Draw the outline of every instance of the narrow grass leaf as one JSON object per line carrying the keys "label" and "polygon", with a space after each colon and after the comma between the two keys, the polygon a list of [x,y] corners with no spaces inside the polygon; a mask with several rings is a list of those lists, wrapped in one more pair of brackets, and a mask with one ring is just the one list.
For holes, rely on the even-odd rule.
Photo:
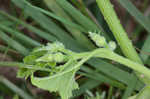
{"label": "narrow grass leaf", "polygon": [[[89,49],[94,48],[94,46],[83,33],[83,32],[75,28],[72,28],[71,26],[64,24],[65,28],[71,33],[76,40],[84,46],[85,46]],[[55,0],[51,0],[50,3],[48,0],[44,0],[45,2],[51,10],[55,13],[57,13],[55,14],[63,18],[69,20],[67,21],[72,22],[72,20],[70,16],[68,15],[67,14],[57,3]],[[76,25],[79,27],[80,27],[80,25]]]}
{"label": "narrow grass leaf", "polygon": [[[136,19],[136,21],[140,23],[148,32],[149,34],[150,32],[150,21],[147,16],[146,18],[145,16],[130,2],[132,1],[126,0],[118,0],[121,5]],[[148,36],[148,38],[145,42],[144,47],[143,45],[142,51],[149,51],[150,50],[149,46],[147,46],[148,41],[149,43],[150,36]],[[144,55],[142,52],[140,55],[142,58],[144,62],[148,59],[148,55]]]}
{"label": "narrow grass leaf", "polygon": [[[100,61],[100,59],[94,59],[96,58],[92,59],[89,61],[88,62],[91,66],[95,68],[99,71],[109,76],[109,77],[113,77],[112,78],[124,83],[125,84],[127,85],[130,84],[130,83],[132,79],[130,77],[130,73],[127,72],[123,70],[118,68],[115,66],[104,61],[99,62],[97,61]],[[138,83],[136,87],[137,90],[138,88],[138,90],[144,86],[142,82],[138,81]]]}
{"label": "narrow grass leaf", "polygon": [[145,40],[144,44],[142,48],[142,50],[140,54],[141,57],[144,62],[145,63],[148,59],[150,55],[145,53],[150,53],[150,45],[149,47],[150,41],[150,35],[148,35],[146,40]]}
{"label": "narrow grass leaf", "polygon": [[77,90],[73,91],[73,95],[75,95],[72,97],[76,97],[86,92],[86,90],[88,90],[92,89],[96,87],[102,83],[101,81],[94,80],[92,79],[88,79],[85,83],[81,85],[79,90]]}
{"label": "narrow grass leaf", "polygon": [[128,86],[125,91],[122,97],[122,99],[127,99],[128,97],[129,96],[130,96],[132,92],[133,92],[136,87],[138,79],[137,81],[137,77],[136,79],[135,74],[131,74],[130,78],[132,79],[130,83],[128,83]]}
{"label": "narrow grass leaf", "polygon": [[23,55],[28,55],[29,51],[29,50],[19,43],[14,40],[4,33],[5,32],[0,31],[0,38],[3,40],[10,46],[16,50]]}
{"label": "narrow grass leaf", "polygon": [[16,22],[19,24],[20,24],[25,27],[27,28],[39,36],[49,41],[55,41],[58,39],[54,36],[49,34],[48,33],[41,30],[26,23],[20,20],[15,17],[8,14],[4,12],[0,11],[0,15],[1,14]]}
{"label": "narrow grass leaf", "polygon": [[22,97],[22,98],[27,99],[32,99],[34,98],[21,89],[14,84],[10,82],[10,81],[5,78],[1,76],[0,77],[0,82],[2,82],[4,84],[13,91]]}
{"label": "narrow grass leaf", "polygon": [[84,75],[92,79],[98,80],[103,82],[106,83],[110,84],[111,85],[122,89],[126,87],[121,83],[115,80],[111,79],[106,76],[96,72],[97,71],[93,71],[93,70],[89,68],[84,66],[85,67],[81,67],[81,71],[82,70],[87,73],[80,72],[82,76],[83,75]]}
{"label": "narrow grass leaf", "polygon": [[95,24],[88,18],[82,14],[69,3],[68,2],[67,0],[56,0],[57,3],[60,4],[63,9],[68,13],[80,24],[86,29],[89,30],[99,30],[97,26],[95,25],[97,24]]}
{"label": "narrow grass leaf", "polygon": [[0,23],[0,28],[9,33],[12,35],[15,35],[13,36],[21,40],[22,41],[26,42],[25,43],[34,47],[42,45],[40,43],[30,38],[22,33],[18,32],[17,31],[5,26],[6,25],[1,25]]}
{"label": "narrow grass leaf", "polygon": [[143,14],[130,2],[132,1],[126,0],[118,0],[121,5],[135,18],[150,34],[150,27],[149,29],[150,25],[150,19],[149,21],[148,17],[143,16]]}
{"label": "narrow grass leaf", "polygon": [[[27,14],[32,17],[35,21],[39,23],[39,25],[48,31],[50,31],[48,32],[56,36],[58,39],[60,41],[66,45],[66,47],[77,50],[79,51],[78,46],[79,48],[79,44],[77,44],[77,42],[70,36],[72,35],[67,35],[69,34],[62,29],[48,17],[36,9],[28,5],[25,0],[20,0],[22,1],[18,0],[12,0],[13,2],[14,3],[19,7],[23,9],[25,12]],[[84,47],[80,45],[80,48],[84,48],[85,49]],[[72,45],[73,44],[75,45]]]}
{"label": "narrow grass leaf", "polygon": [[58,37],[61,38],[65,37],[68,38],[70,37],[59,27],[49,18],[40,12],[36,9],[28,5],[25,1],[26,0],[19,1],[21,0],[12,0],[13,2],[14,3],[19,7],[23,9],[25,13],[26,13],[32,17],[36,22],[41,23],[38,25],[40,25],[51,33],[52,33]]}

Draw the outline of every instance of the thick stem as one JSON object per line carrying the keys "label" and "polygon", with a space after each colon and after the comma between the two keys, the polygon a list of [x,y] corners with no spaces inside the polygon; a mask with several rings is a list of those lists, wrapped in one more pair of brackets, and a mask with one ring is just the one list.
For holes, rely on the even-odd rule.
{"label": "thick stem", "polygon": [[[123,26],[121,25],[119,20],[116,14],[112,4],[111,4],[110,0],[96,0],[99,7],[106,21],[109,26],[109,27],[113,33],[116,39],[122,50],[122,51],[126,57],[127,57],[133,61],[137,62],[141,64],[143,64],[137,53],[127,35],[127,34],[123,28]],[[141,74],[137,73],[136,74],[140,79],[141,80],[146,84],[149,84],[149,79],[145,77],[141,78],[141,76],[140,78]]]}
{"label": "thick stem", "polygon": [[[146,76],[149,80],[150,78],[150,70],[143,65],[130,60],[121,56],[106,48],[102,48],[95,50],[96,51],[81,53],[76,55],[75,58],[76,59],[83,59],[74,67],[77,68],[80,66],[89,59],[93,57],[96,57],[109,59],[115,61],[128,67],[134,70],[135,71],[136,71],[144,76]],[[143,76],[139,77],[142,78],[142,77]]]}
{"label": "thick stem", "polygon": [[[120,23],[120,22],[116,14],[114,8],[113,10],[113,6],[110,1],[111,0],[96,0],[101,11],[102,12],[105,19],[109,26],[109,27],[113,33],[121,48],[125,56],[132,60],[141,64],[143,64],[136,51],[133,46],[131,42],[128,38],[127,34]],[[149,85],[149,83],[150,79],[146,77],[141,78],[141,74],[136,72],[136,74],[140,79],[141,80],[146,84]],[[147,85],[147,87],[150,92],[150,89]],[[135,64],[135,68],[137,67]]]}
{"label": "thick stem", "polygon": [[101,11],[102,12],[105,19],[109,26],[109,27],[113,33],[124,54],[126,56],[130,59],[137,62],[142,63],[142,62],[139,57],[132,44],[127,35],[127,34],[120,23],[120,22],[114,10],[113,6],[110,1],[111,0],[96,0]]}

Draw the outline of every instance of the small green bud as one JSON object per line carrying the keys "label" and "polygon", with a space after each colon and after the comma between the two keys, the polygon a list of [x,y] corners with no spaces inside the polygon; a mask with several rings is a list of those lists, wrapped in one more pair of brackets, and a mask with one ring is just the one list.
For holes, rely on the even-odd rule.
{"label": "small green bud", "polygon": [[61,53],[59,52],[53,55],[55,63],[56,62],[63,62],[65,57],[66,56]]}
{"label": "small green bud", "polygon": [[106,43],[106,41],[105,37],[95,33],[89,32],[89,35],[91,39],[95,42],[97,46],[101,47],[105,47]]}
{"label": "small green bud", "polygon": [[57,52],[57,51],[65,48],[63,44],[57,41],[57,42],[52,43],[48,43],[46,47],[45,45],[45,49],[49,51],[50,52]]}
{"label": "small green bud", "polygon": [[57,41],[53,43],[47,43],[47,45],[45,46],[43,46],[34,50],[34,52],[43,51],[43,50],[46,51],[53,52],[57,52],[57,51],[65,48],[63,44]]}
{"label": "small green bud", "polygon": [[96,40],[96,45],[100,47],[104,47],[106,43],[106,41],[104,37],[102,36],[101,35],[97,41]]}
{"label": "small green bud", "polygon": [[47,54],[43,56],[37,59],[36,58],[36,62],[52,62],[53,60],[53,55],[51,54]]}
{"label": "small green bud", "polygon": [[110,41],[108,44],[108,45],[110,49],[110,50],[114,51],[116,48],[116,43],[114,41]]}
{"label": "small green bud", "polygon": [[53,53],[49,53],[37,59],[36,58],[36,62],[63,62],[65,58],[65,55],[61,54],[63,53],[58,52],[56,53],[51,54]]}

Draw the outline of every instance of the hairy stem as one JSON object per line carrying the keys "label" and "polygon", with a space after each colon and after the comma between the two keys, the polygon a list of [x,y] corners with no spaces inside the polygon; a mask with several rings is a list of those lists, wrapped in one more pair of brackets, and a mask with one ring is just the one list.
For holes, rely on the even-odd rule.
{"label": "hairy stem", "polygon": [[93,57],[96,57],[109,59],[115,61],[128,67],[134,70],[135,71],[139,72],[140,73],[144,76],[144,75],[149,79],[150,79],[149,74],[150,76],[150,70],[143,65],[130,60],[121,56],[106,48],[100,48],[96,50],[91,52],[86,52],[77,54],[74,58],[77,59],[82,59],[78,64],[73,67],[75,68],[72,68],[72,70],[76,68],[78,68],[85,62],[89,59]]}
{"label": "hairy stem", "polygon": [[139,57],[132,44],[127,35],[127,34],[120,23],[120,22],[114,10],[113,6],[110,2],[110,0],[96,0],[100,9],[101,9],[101,13],[102,12],[105,19],[109,26],[109,27],[112,31],[122,50],[125,56],[126,56],[130,59],[132,59],[132,60],[137,62],[142,63],[142,62]]}
{"label": "hairy stem", "polygon": [[[141,64],[143,64],[137,53],[128,37],[126,31],[124,30],[122,25],[121,25],[119,20],[116,14],[112,4],[111,4],[110,0],[96,0],[99,7],[106,21],[109,26],[109,27],[113,33],[113,34],[115,37],[117,41],[120,46],[121,49],[125,56],[132,60],[133,61],[137,62]],[[141,78],[140,76],[142,75],[138,73],[136,73],[139,78],[146,84],[149,84],[149,79],[146,77]]]}

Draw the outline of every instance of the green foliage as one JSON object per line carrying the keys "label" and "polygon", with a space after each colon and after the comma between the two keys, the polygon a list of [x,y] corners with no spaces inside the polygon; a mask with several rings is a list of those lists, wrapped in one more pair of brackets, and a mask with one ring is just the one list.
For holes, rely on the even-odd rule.
{"label": "green foliage", "polygon": [[72,64],[68,64],[68,65],[65,69],[63,66],[60,68],[64,68],[64,70],[61,70],[61,72],[57,72],[57,73],[49,77],[39,78],[32,76],[31,79],[32,84],[40,88],[47,90],[51,92],[59,92],[59,95],[60,93],[62,99],[69,99],[72,95],[72,91],[76,89],[78,89],[78,84],[76,82],[74,77],[76,72],[79,69],[73,69],[73,70],[69,72],[65,72],[67,71],[71,68],[73,68],[74,64],[73,62]]}
{"label": "green foliage", "polygon": [[[142,73],[139,78],[145,77],[149,75],[149,70],[142,65],[132,61],[133,60],[140,62],[140,59],[138,59],[136,54],[132,48],[132,44],[130,45],[125,34],[124,30],[120,28],[120,25],[117,25],[118,21],[114,17],[115,15],[112,10],[113,8],[110,6],[103,6],[109,2],[109,0],[106,0],[105,4],[102,4],[101,7],[107,7],[100,11],[99,10],[96,3],[93,0],[92,3],[88,0],[84,2],[81,0],[76,1],[72,0],[46,0],[40,1],[40,0],[33,2],[29,0],[12,0],[10,12],[8,15],[6,12],[0,11],[0,19],[1,23],[0,28],[0,37],[1,39],[0,52],[7,54],[12,57],[14,61],[18,61],[22,60],[22,57],[26,56],[23,61],[25,63],[11,62],[0,62],[0,65],[5,67],[8,66],[12,67],[13,66],[19,67],[19,70],[17,76],[22,78],[26,78],[31,77],[32,83],[36,86],[43,89],[48,90],[52,92],[57,92],[65,99],[69,97],[77,98],[80,95],[84,95],[89,89],[92,93],[96,91],[95,90],[99,92],[99,89],[102,89],[100,85],[105,85],[115,87],[114,94],[119,93],[123,99],[125,99],[133,94],[133,99],[137,96],[141,98],[146,93],[150,91],[145,87],[145,92],[141,91],[142,92],[136,95],[135,96],[135,92],[140,91],[144,87],[143,82],[139,81],[136,75],[131,73],[131,69]],[[139,24],[134,24],[136,25],[135,32],[131,34],[132,38],[136,39],[140,38],[140,41],[134,41],[134,47],[137,47],[141,50],[140,55],[142,60],[144,64],[149,64],[149,45],[148,47],[150,37],[140,37],[141,33],[145,33],[144,28],[149,32],[149,18],[145,16],[128,0],[118,0],[118,2],[128,11]],[[125,17],[121,16],[122,22],[126,28],[131,20],[130,16],[124,11]],[[100,35],[93,33],[93,37],[88,37],[88,31],[102,31]],[[148,7],[148,0],[143,0],[144,7],[143,7],[142,11]],[[115,36],[118,46],[110,39],[115,39],[111,33],[112,32]],[[22,98],[23,94],[19,94],[14,87],[14,92]],[[56,43],[49,43],[45,46],[41,46],[47,42],[54,42]],[[5,92],[2,87],[0,83],[0,91]],[[122,53],[129,58],[121,57]],[[87,98],[95,98],[96,94]],[[35,47],[37,47],[30,54],[29,52]],[[71,82],[75,86],[68,86]],[[108,8],[112,8],[109,12],[107,8]],[[77,82],[81,86],[78,88]],[[75,89],[75,94],[71,94]],[[101,47],[95,50],[93,50],[97,47]],[[63,42],[61,43],[55,42],[56,41]],[[125,65],[130,68],[123,67]],[[25,97],[30,95],[27,93]],[[23,87],[26,84],[22,83]],[[24,90],[21,85],[21,90]],[[106,98],[111,99],[110,96]],[[103,1],[105,0],[96,0],[99,1]],[[16,9],[17,6],[20,10]],[[112,52],[115,50],[117,53]],[[106,23],[108,23],[109,29]],[[59,86],[59,82],[62,82]],[[93,14],[90,13],[91,10]],[[76,76],[77,81],[75,81]],[[121,49],[118,47],[121,46]],[[108,13],[104,13],[108,11]],[[126,37],[126,41],[124,38]],[[113,62],[115,61],[119,63]],[[101,12],[103,15],[102,17]],[[90,58],[95,57],[92,59]]]}
{"label": "green foliage", "polygon": [[97,92],[96,91],[96,96],[94,96],[91,92],[87,91],[88,94],[89,92],[89,95],[91,94],[93,96],[89,96],[85,97],[85,99],[105,99],[106,95],[104,91],[102,94],[101,94]]}
{"label": "green foliage", "polygon": [[108,44],[104,36],[102,36],[96,33],[89,32],[89,35],[90,37],[95,43],[98,47],[104,47],[109,49],[113,51],[114,50],[116,49],[116,43],[114,41],[110,41]]}
{"label": "green foliage", "polygon": [[144,87],[141,91],[136,97],[136,99],[140,99],[143,98],[144,99],[148,99],[150,96],[149,91],[150,93],[150,87],[149,86],[145,86],[147,87]]}
{"label": "green foliage", "polygon": [[[38,67],[41,67],[50,68],[51,72],[50,70],[49,75],[46,76],[48,77],[39,78],[34,75],[34,72],[36,72],[36,70],[28,69],[21,69],[18,74],[19,74],[20,77],[23,76],[26,78],[30,76],[31,76],[31,80],[32,84],[40,88],[47,90],[51,92],[59,92],[60,96],[61,94],[62,99],[69,99],[72,95],[72,91],[78,88],[78,84],[75,81],[75,75],[76,73],[85,62],[89,59],[93,57],[97,57],[109,59],[116,61],[129,67],[133,69],[138,72],[143,74],[143,76],[149,77],[150,71],[146,68],[142,67],[142,65],[136,63],[124,58],[123,57],[116,54],[107,46],[102,46],[105,48],[100,48],[95,50],[91,52],[76,53],[66,49],[62,44],[63,43],[55,42],[51,44],[49,43],[48,42],[47,46],[43,46],[36,49],[30,54],[32,55],[27,56],[24,58],[24,62],[26,65],[30,65]],[[41,51],[46,51],[46,52],[40,55],[40,54],[38,56],[34,53],[40,53]],[[90,36],[93,37],[93,35],[100,37],[99,35],[90,33]],[[58,63],[63,63],[61,62],[65,62],[64,65],[58,65]],[[80,59],[82,61],[77,61]],[[62,82],[61,84],[58,82]],[[95,43],[97,43],[96,40]]]}
{"label": "green foliage", "polygon": [[[75,78],[74,78],[76,71],[80,68],[73,69],[72,69],[76,63],[77,63],[70,54],[72,52],[68,50],[65,50],[64,45],[63,47],[62,43],[56,42],[51,44],[49,43],[48,42],[47,46],[44,46],[37,48],[31,52],[31,55],[27,56],[24,58],[24,62],[26,65],[30,65],[38,67],[41,67],[50,68],[51,70],[47,76],[48,77],[39,78],[34,76],[34,74],[35,70],[30,69],[26,69],[22,68],[18,71],[18,76],[27,78],[27,77],[31,76],[31,80],[32,84],[40,88],[47,90],[51,92],[59,92],[62,98],[63,99],[67,99],[72,96],[72,90],[74,90],[78,88],[78,84],[75,82]],[[61,63],[63,62],[67,62],[63,64],[65,65],[58,65],[57,67],[57,63]],[[70,71],[68,72],[69,69]],[[43,52],[44,50],[44,54]],[[72,70],[70,70],[71,68]],[[66,85],[68,86],[65,86]]]}

